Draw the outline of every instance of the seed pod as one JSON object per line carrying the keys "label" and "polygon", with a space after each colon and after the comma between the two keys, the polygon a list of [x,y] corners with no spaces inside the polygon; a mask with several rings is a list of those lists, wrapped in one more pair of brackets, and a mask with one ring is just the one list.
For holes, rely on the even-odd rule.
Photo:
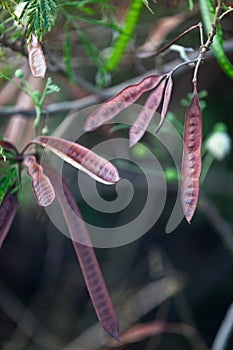
{"label": "seed pod", "polygon": [[70,235],[85,281],[93,305],[99,320],[104,329],[115,339],[119,342],[119,327],[117,318],[102,274],[88,233],[82,219],[81,214],[74,198],[66,182],[62,179],[60,184],[59,174],[52,168],[46,166],[45,171],[51,179],[53,185],[56,191],[58,201],[63,213]]}
{"label": "seed pod", "polygon": [[11,193],[14,189],[15,185],[13,185],[6,193],[1,203],[0,208],[0,249],[8,233],[15,216],[18,205],[17,192]]}
{"label": "seed pod", "polygon": [[143,93],[152,89],[156,87],[165,76],[161,74],[157,74],[155,75],[151,75],[145,78],[140,82],[136,84],[127,87],[111,98],[105,102],[94,112],[88,117],[84,125],[84,130],[89,131],[93,130],[97,128],[104,123],[112,119],[119,113],[127,107],[134,103]]}
{"label": "seed pod", "polygon": [[23,162],[27,170],[27,172],[30,177],[32,181],[32,186],[34,193],[36,199],[39,205],[44,207],[50,205],[53,201],[55,198],[55,193],[52,185],[48,177],[43,173],[43,169],[41,165],[37,162],[35,157],[33,156],[26,156]]}
{"label": "seed pod", "polygon": [[198,97],[196,85],[194,85],[193,97],[189,106],[187,110],[185,119],[184,136],[184,146],[182,162],[182,175],[181,198],[182,205],[185,218],[190,223],[195,211],[197,204],[199,195],[200,179],[201,168],[202,160],[201,148],[202,144],[202,116],[199,102]]}
{"label": "seed pod", "polygon": [[[102,326],[109,334],[111,336],[119,342],[119,327],[117,317],[114,310],[110,296],[108,291],[102,274],[95,254],[93,248],[89,246],[82,245],[73,240],[72,242],[82,271],[89,294],[96,313],[99,320]],[[69,228],[69,232],[71,233],[73,229]],[[71,227],[70,220],[68,224],[70,228]],[[74,232],[77,234],[77,231]]]}
{"label": "seed pod", "polygon": [[166,87],[164,95],[163,104],[162,108],[160,121],[159,124],[155,130],[154,133],[158,132],[163,125],[165,120],[169,105],[171,97],[172,90],[173,86],[173,82],[172,77],[170,74],[169,76]]}
{"label": "seed pod", "polygon": [[99,156],[87,148],[78,144],[63,139],[47,136],[39,136],[33,140],[33,142],[47,148],[57,155],[65,161],[69,163],[73,166],[83,171],[96,180],[100,182],[108,185],[112,185],[120,180],[118,172],[115,166],[105,159]]}
{"label": "seed pod", "polygon": [[166,81],[166,79],[163,79],[160,83],[155,89],[149,96],[146,102],[139,115],[135,121],[130,129],[129,137],[130,141],[130,146],[132,146],[136,144],[143,136],[146,131],[149,124],[160,104],[162,99]]}
{"label": "seed pod", "polygon": [[46,72],[46,68],[47,68],[45,59],[41,45],[37,37],[38,36],[36,36],[32,34],[31,38],[29,39],[28,46],[28,55],[30,68],[33,76],[37,78],[41,77],[44,78]]}

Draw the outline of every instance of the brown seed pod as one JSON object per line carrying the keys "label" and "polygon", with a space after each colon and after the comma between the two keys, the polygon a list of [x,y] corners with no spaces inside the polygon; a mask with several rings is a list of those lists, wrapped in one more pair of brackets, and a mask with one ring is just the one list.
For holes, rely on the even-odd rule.
{"label": "brown seed pod", "polygon": [[33,140],[33,142],[47,148],[57,155],[65,161],[69,163],[73,166],[83,171],[96,180],[102,183],[109,185],[113,184],[119,181],[120,179],[117,169],[108,161],[100,156],[99,156],[87,148],[78,144],[63,139],[47,136],[39,136]]}
{"label": "brown seed pod", "polygon": [[51,179],[53,185],[56,191],[58,201],[63,213],[73,244],[85,281],[90,297],[99,320],[104,329],[115,339],[119,342],[119,327],[117,318],[102,274],[88,233],[82,219],[81,214],[74,198],[69,188],[64,179],[60,180],[59,176],[55,170],[46,166],[45,171]]}
{"label": "brown seed pod", "polygon": [[45,59],[43,51],[40,43],[37,37],[38,36],[32,35],[29,40],[28,45],[28,55],[30,68],[33,76],[37,78],[41,77],[44,78],[46,72],[46,68],[47,68]]}
{"label": "brown seed pod", "polygon": [[27,172],[30,177],[32,181],[32,186],[34,193],[36,199],[39,205],[44,207],[50,205],[53,201],[55,198],[55,193],[52,185],[48,177],[43,173],[43,169],[41,165],[37,162],[35,157],[33,156],[26,156],[24,159],[23,163],[27,170]]}
{"label": "brown seed pod", "polygon": [[170,74],[167,81],[167,83],[164,95],[162,110],[161,112],[161,116],[159,124],[156,128],[154,132],[154,133],[158,132],[163,125],[165,120],[169,105],[171,97],[172,92],[173,84],[172,76]]}
{"label": "brown seed pod", "polygon": [[0,208],[0,249],[8,233],[15,216],[18,205],[17,191],[13,192],[15,185],[14,185],[7,191],[1,203]]}
{"label": "brown seed pod", "polygon": [[182,205],[185,218],[190,223],[196,209],[197,204],[199,195],[200,179],[202,160],[201,145],[202,147],[202,116],[199,102],[198,97],[196,85],[194,85],[194,90],[192,99],[190,104],[187,110],[185,119],[184,136],[184,146],[182,162],[182,175],[181,198]]}
{"label": "brown seed pod", "polygon": [[135,121],[130,129],[129,136],[130,142],[130,146],[132,146],[136,144],[143,136],[146,131],[149,124],[160,104],[162,99],[166,81],[166,79],[163,79],[155,89],[149,96],[139,115]]}
{"label": "brown seed pod", "polygon": [[136,84],[127,87],[121,91],[116,95],[109,99],[105,102],[94,112],[88,117],[84,125],[84,130],[89,131],[93,130],[97,128],[106,122],[112,119],[119,113],[127,107],[134,103],[143,93],[152,89],[156,87],[165,76],[161,74],[157,74],[155,75],[151,75],[145,78],[140,82]]}

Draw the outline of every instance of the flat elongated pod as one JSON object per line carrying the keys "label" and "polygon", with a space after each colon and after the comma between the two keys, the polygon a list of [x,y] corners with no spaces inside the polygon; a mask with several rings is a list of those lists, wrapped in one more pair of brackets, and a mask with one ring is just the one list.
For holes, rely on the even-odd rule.
{"label": "flat elongated pod", "polygon": [[167,79],[163,79],[155,89],[149,96],[145,103],[139,115],[135,121],[130,129],[129,136],[130,142],[130,146],[132,146],[138,142],[143,136],[145,133],[150,122],[158,108],[161,102],[163,96],[166,80]]}
{"label": "flat elongated pod", "polygon": [[116,95],[109,99],[105,102],[94,112],[88,117],[84,125],[84,130],[89,131],[93,130],[97,128],[107,121],[112,119],[119,113],[127,107],[134,103],[143,93],[152,89],[155,88],[164,77],[164,75],[160,74],[152,75],[145,78],[140,82],[136,84],[131,85],[127,87],[121,91]]}
{"label": "flat elongated pod", "polygon": [[187,110],[185,119],[184,136],[184,146],[182,162],[182,176],[181,195],[181,199],[183,210],[186,220],[190,223],[196,209],[197,204],[199,195],[200,179],[202,160],[201,148],[202,144],[202,116],[198,98],[197,89],[195,84],[194,89],[192,100]]}
{"label": "flat elongated pod", "polygon": [[162,108],[160,121],[158,126],[156,128],[154,132],[158,132],[163,125],[165,120],[169,105],[171,97],[172,92],[173,84],[172,76],[170,74],[167,81],[167,83],[166,88],[164,94],[163,104]]}
{"label": "flat elongated pod", "polygon": [[120,179],[118,172],[115,166],[110,163],[109,161],[98,155],[93,152],[87,148],[78,144],[62,139],[53,137],[45,136],[39,136],[33,140],[33,142],[47,148],[57,155],[65,161],[69,163],[73,166],[83,171],[96,180],[102,183],[109,185],[113,184],[119,181]]}
{"label": "flat elongated pod", "polygon": [[28,43],[28,55],[30,68],[33,76],[37,78],[40,77],[44,78],[46,72],[46,68],[47,68],[45,59],[43,51],[40,43],[37,37],[38,36],[32,35]]}
{"label": "flat elongated pod", "polygon": [[30,177],[32,182],[32,186],[35,197],[39,205],[45,207],[51,204],[55,198],[55,193],[52,185],[48,177],[43,173],[43,169],[41,165],[37,162],[35,156],[26,156],[23,162],[23,163],[27,170],[27,172]]}
{"label": "flat elongated pod", "polygon": [[8,233],[15,216],[18,205],[17,192],[12,193],[14,186],[12,186],[7,192],[4,197],[1,203],[0,208],[0,249]]}
{"label": "flat elongated pod", "polygon": [[56,192],[58,201],[63,213],[73,244],[85,281],[93,305],[99,320],[104,329],[115,339],[119,342],[119,327],[117,318],[102,274],[93,248],[91,245],[91,240],[84,224],[78,207],[72,194],[66,182],[62,178],[62,191],[61,188],[60,180],[59,176],[54,169],[46,166],[45,170],[51,180]]}

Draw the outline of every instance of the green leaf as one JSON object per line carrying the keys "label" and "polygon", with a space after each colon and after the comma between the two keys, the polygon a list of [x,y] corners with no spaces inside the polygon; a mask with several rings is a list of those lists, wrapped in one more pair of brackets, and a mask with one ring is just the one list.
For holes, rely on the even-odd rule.
{"label": "green leaf", "polygon": [[36,35],[41,42],[43,37],[43,36],[52,29],[55,23],[57,15],[57,2],[54,0],[35,0],[31,1],[27,0],[23,11],[22,12],[21,17],[25,16],[29,17],[27,21],[28,25],[27,38],[32,34]]}
{"label": "green leaf", "polygon": [[189,10],[192,11],[194,7],[194,3],[193,0],[188,0],[189,4]]}
{"label": "green leaf", "polygon": [[18,173],[16,168],[14,167],[10,167],[6,172],[6,174],[2,177],[0,179],[0,203],[1,203],[4,197],[7,192],[14,184],[18,182]]}

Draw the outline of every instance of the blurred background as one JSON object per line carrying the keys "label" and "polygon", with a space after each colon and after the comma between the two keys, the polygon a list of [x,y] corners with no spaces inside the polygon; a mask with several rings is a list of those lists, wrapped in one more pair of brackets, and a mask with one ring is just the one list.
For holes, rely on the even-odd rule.
{"label": "blurred background", "polygon": [[[15,219],[0,252],[0,348],[6,350],[80,350],[107,349],[113,347],[132,349],[161,350],[211,349],[222,322],[232,303],[233,287],[233,166],[232,149],[222,160],[212,159],[208,167],[208,158],[205,164],[207,174],[202,186],[198,208],[190,226],[184,219],[172,233],[166,235],[165,228],[176,200],[178,187],[174,163],[166,150],[147,133],[142,141],[156,156],[165,172],[167,183],[166,204],[159,219],[151,229],[139,239],[124,246],[108,249],[96,249],[96,254],[119,319],[120,329],[130,344],[120,345],[110,339],[98,323],[72,244],[50,221],[44,209],[37,207],[28,181],[24,182],[22,199]],[[44,124],[51,134],[67,116],[75,111],[101,102],[119,91],[123,87],[140,80],[144,74],[170,71],[180,60],[179,53],[169,50],[161,55],[147,57],[148,50],[155,49],[201,20],[198,4],[194,2],[194,10],[189,10],[188,1],[169,1],[148,2],[153,13],[143,5],[135,30],[115,71],[102,70],[102,56],[107,57],[114,45],[113,39],[116,32],[111,25],[100,25],[103,13],[110,23],[123,26],[131,1],[103,1],[103,6],[107,4],[112,6],[104,8],[92,2],[82,9],[75,18],[79,27],[68,21],[65,12],[61,14],[54,28],[45,36],[43,45],[48,65],[48,74],[60,88],[60,92],[47,97],[45,107],[47,112]],[[219,128],[232,138],[233,132],[232,104],[233,82],[220,68],[212,52],[209,52],[199,72],[198,85],[203,111],[203,142]],[[105,215],[87,206],[75,182],[78,174],[69,166],[64,167],[64,175],[72,189],[83,216],[87,221],[105,227],[111,227],[138,214],[146,198],[147,184],[142,171],[126,161],[122,163],[113,161],[117,165],[121,177],[131,180],[134,186],[134,202],[129,205],[126,212]],[[19,97],[20,93],[13,85],[1,79],[0,102],[1,134],[5,133],[12,120],[21,118],[24,130],[23,136],[18,143],[19,148],[32,137],[32,118],[16,112],[21,105],[30,111],[34,107],[25,102],[25,97]],[[174,74],[174,88],[169,108],[170,118],[182,127],[192,88],[192,78],[193,70],[187,66]],[[84,134],[76,141],[90,148],[109,138],[120,137],[128,139],[128,128],[119,126],[112,130],[113,122],[89,134]],[[12,74],[18,68],[23,68],[26,77],[30,76],[26,57],[15,52],[1,41],[3,52],[0,63],[0,69],[5,74]],[[233,63],[233,16],[231,11],[222,21],[226,52]],[[198,29],[179,40],[179,44],[193,49],[197,55],[200,44]],[[115,186],[107,187],[100,185],[98,189],[100,196],[110,203],[117,195]],[[147,155],[138,145],[130,151],[132,161],[147,161]],[[229,335],[227,346],[213,350],[233,349],[233,336]],[[29,78],[34,89],[43,87],[42,79],[35,85],[35,80]],[[67,50],[71,50],[70,63],[64,62]],[[15,105],[14,118],[9,113],[9,107]],[[138,103],[143,104],[148,94],[143,94]],[[146,167],[153,170],[153,164],[146,162]],[[68,32],[71,45],[67,44]],[[5,172],[1,163],[1,173]],[[75,101],[75,107],[70,103]]]}

